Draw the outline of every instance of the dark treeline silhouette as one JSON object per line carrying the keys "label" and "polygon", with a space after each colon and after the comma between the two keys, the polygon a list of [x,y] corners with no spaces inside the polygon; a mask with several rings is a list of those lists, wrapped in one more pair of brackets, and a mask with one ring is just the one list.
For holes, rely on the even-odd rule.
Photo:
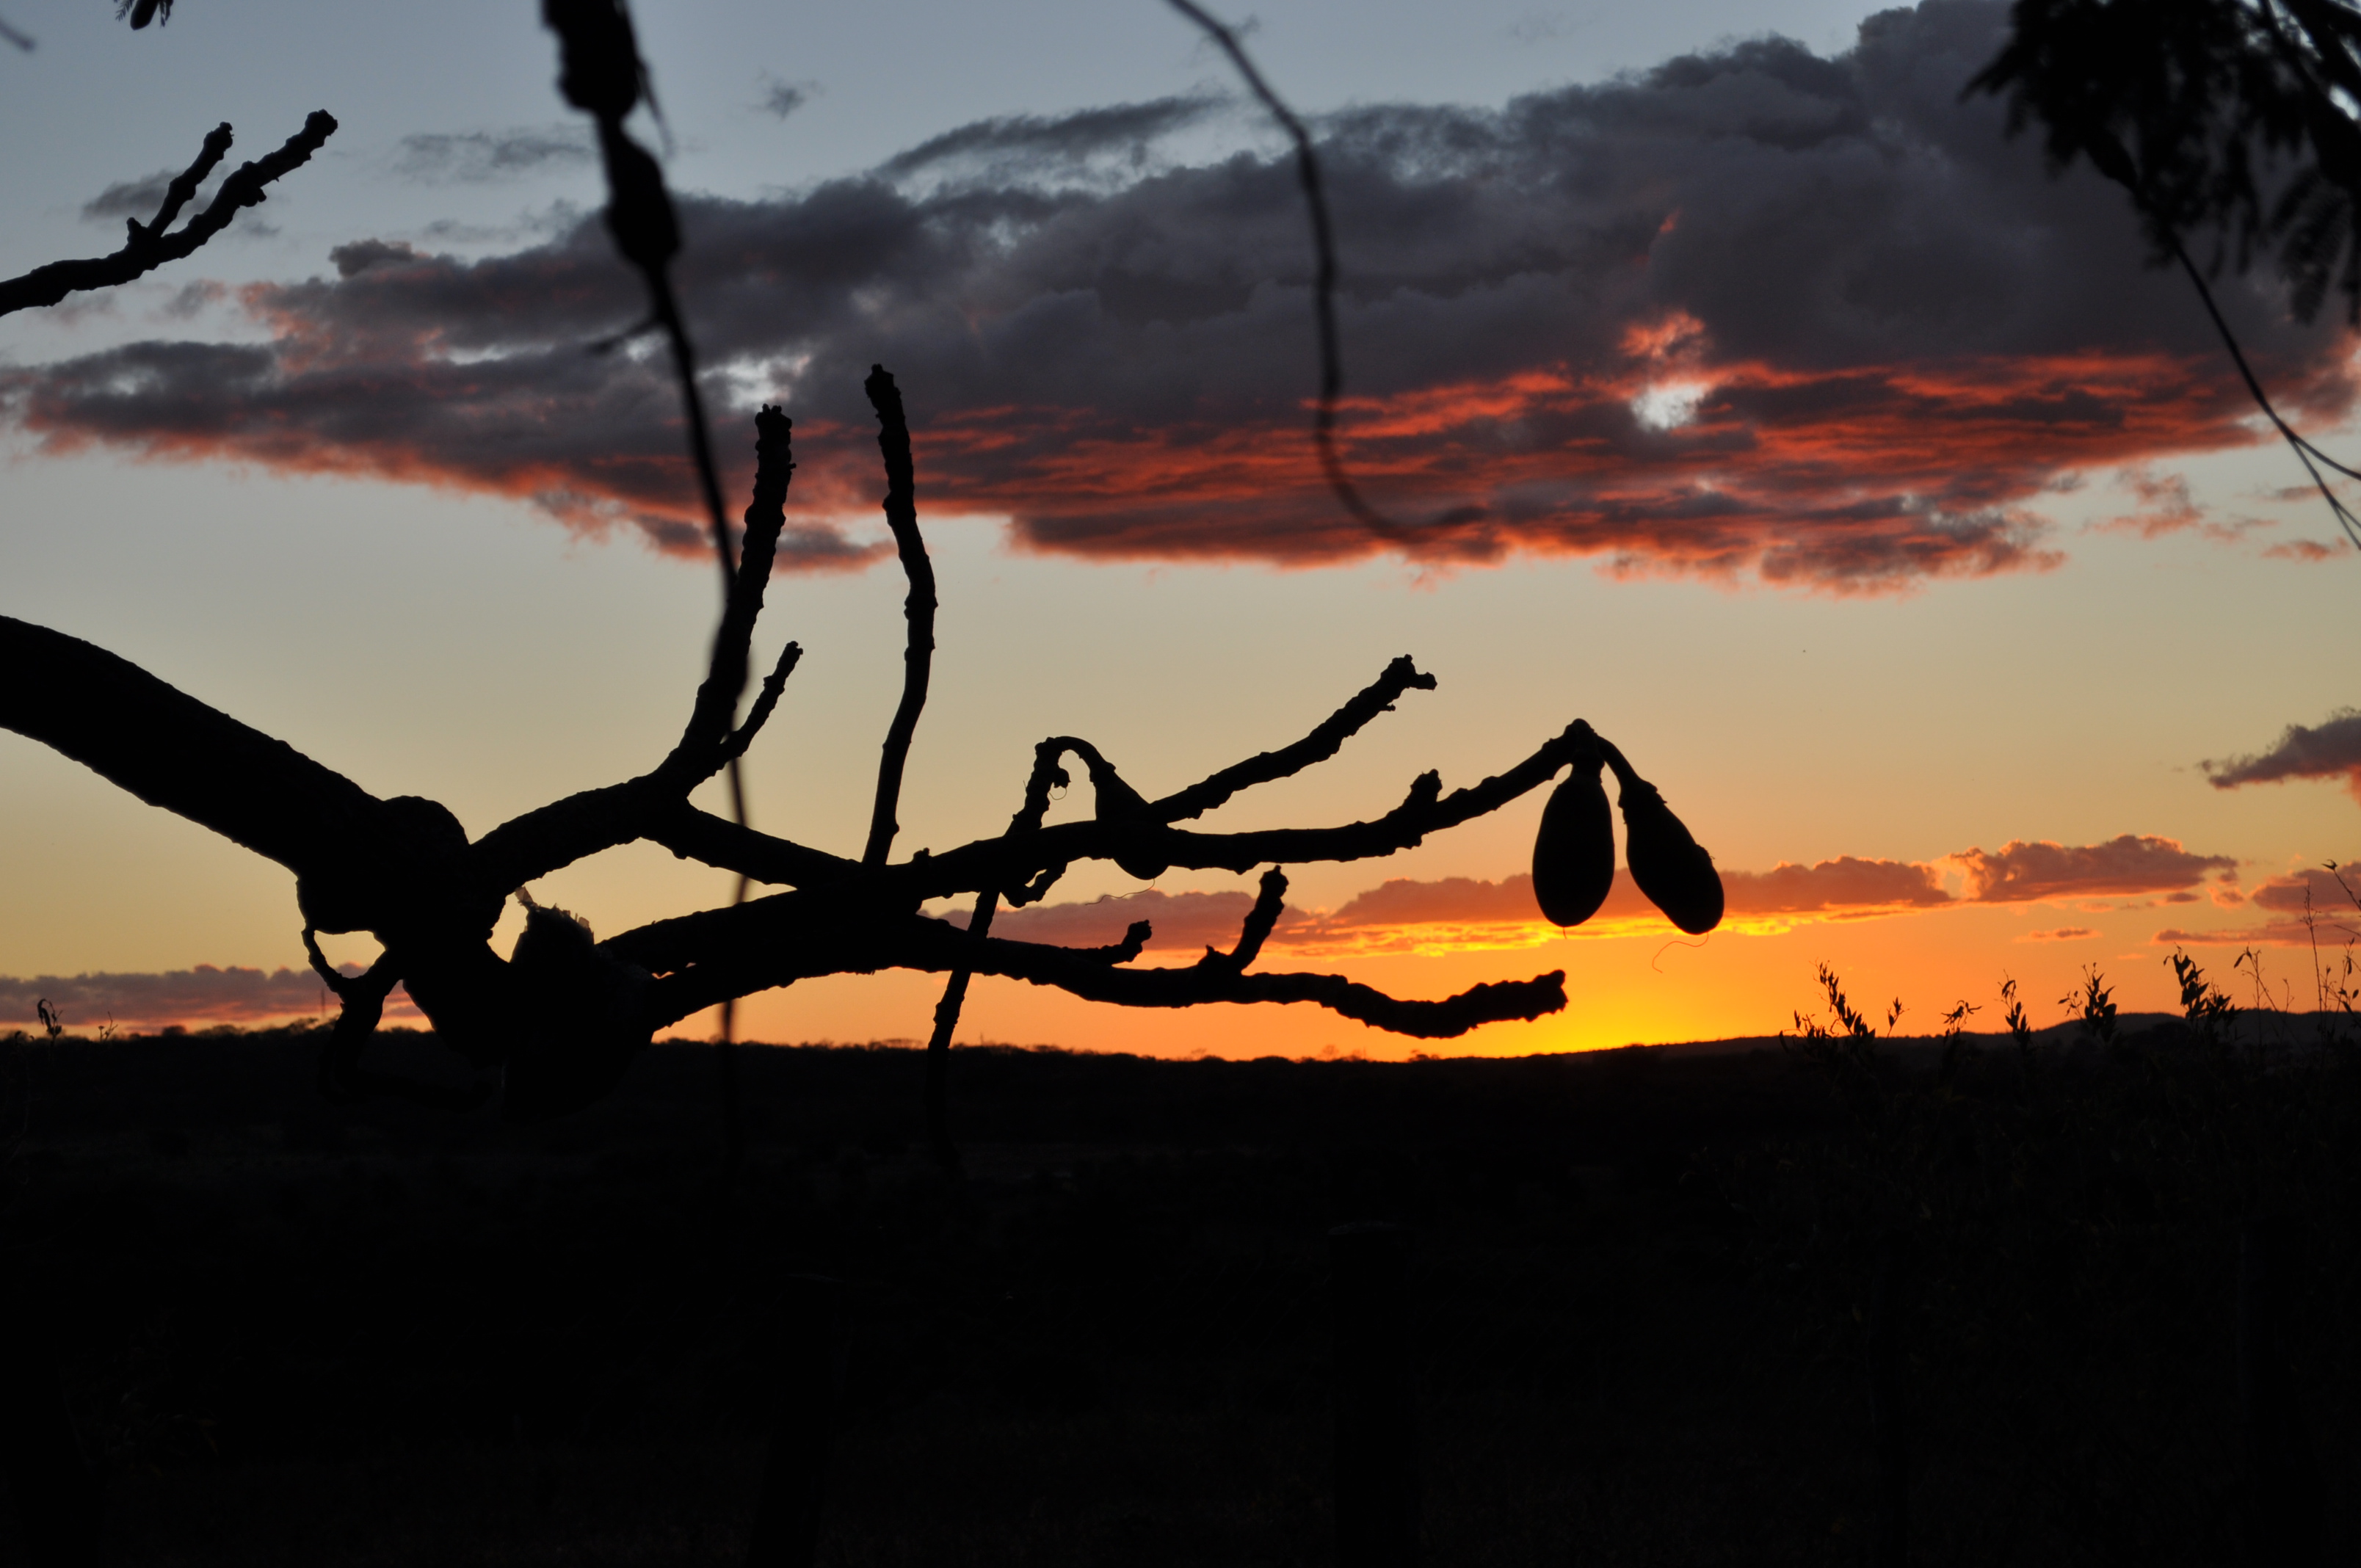
{"label": "dark treeline silhouette", "polygon": [[[18,1044],[0,1053],[0,1116],[31,1130],[10,1168],[12,1266],[40,1286],[67,1404],[107,1483],[110,1563],[332,1561],[366,1537],[390,1560],[739,1562],[774,1457],[783,1362],[814,1346],[800,1280],[841,1280],[841,1396],[818,1530],[821,1562],[1323,1563],[1351,1453],[1329,1424],[1346,1355],[1378,1359],[1363,1414],[1414,1444],[1422,1561],[1850,1563],[1905,1519],[1915,1562],[2282,1563],[2292,1540],[2335,1560],[2361,1539],[2352,1407],[2361,1074],[2349,1054],[2249,1048],[2178,1024],[2069,1044],[1966,1036],[1953,1048],[1685,1056],[1645,1049],[1509,1061],[1187,1061],[985,1047],[963,1058],[964,1179],[945,1180],[914,1113],[924,1051],[829,1047],[747,1051],[745,1171],[723,1181],[704,1047],[659,1044],[600,1105],[538,1125],[389,1101],[324,1104],[303,1080],[318,1034]],[[1407,1235],[1399,1300],[1357,1317],[1335,1298],[1332,1228],[1375,1218]],[[382,1048],[423,1072],[437,1047],[396,1031]],[[2241,1261],[2256,1214],[2271,1217],[2269,1268]]]}

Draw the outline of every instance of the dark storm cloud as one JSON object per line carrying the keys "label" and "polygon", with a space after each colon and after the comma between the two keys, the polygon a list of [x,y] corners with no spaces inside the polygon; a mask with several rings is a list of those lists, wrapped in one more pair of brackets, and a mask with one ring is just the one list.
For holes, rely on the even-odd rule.
{"label": "dark storm cloud", "polygon": [[588,167],[593,159],[593,148],[587,135],[576,127],[561,126],[501,131],[412,135],[402,138],[394,164],[395,172],[406,179],[427,183],[485,183],[513,179],[547,170]]}
{"label": "dark storm cloud", "polygon": [[[1691,573],[1860,592],[2054,562],[2035,502],[2081,473],[2252,440],[2247,407],[2184,282],[2150,269],[2121,198],[2086,172],[2049,180],[2036,145],[2005,137],[2000,107],[1959,93],[2002,39],[2004,9],[1974,0],[1938,0],[1865,22],[1856,49],[1829,60],[1775,38],[1681,58],[1642,76],[1526,95],[1498,110],[1381,104],[1327,117],[1318,127],[1342,252],[1345,456],[1375,502],[1417,525],[1403,553],[1428,562],[1490,562],[1520,551],[1588,554],[1621,573]],[[1061,117],[983,121],[916,147],[871,174],[758,203],[684,197],[681,288],[719,405],[741,419],[760,398],[785,401],[797,421],[796,507],[868,510],[878,488],[861,379],[882,361],[905,389],[932,509],[1008,514],[1019,546],[1091,557],[1342,561],[1382,547],[1326,497],[1306,438],[1313,372],[1305,219],[1287,158],[1243,154],[1191,168],[1111,159],[1207,112],[1201,99],[1170,99]],[[8,415],[47,443],[409,478],[531,498],[572,524],[694,541],[689,483],[661,366],[639,351],[585,352],[639,316],[642,302],[595,217],[539,246],[473,262],[379,245],[339,249],[339,277],[247,290],[243,302],[273,334],[264,347],[148,343],[11,374],[0,385]],[[2350,397],[2336,331],[2300,332],[2262,283],[2224,286],[2225,305],[2282,401],[2324,415]],[[814,562],[862,559],[864,547],[822,532]],[[737,487],[752,442],[724,437]]]}
{"label": "dark storm cloud", "polygon": [[2262,752],[2220,762],[2209,761],[2202,764],[2214,788],[2228,789],[2251,784],[2301,779],[2340,778],[2361,799],[2361,712],[2351,708],[2336,711],[2318,726],[2290,725],[2273,746]]}

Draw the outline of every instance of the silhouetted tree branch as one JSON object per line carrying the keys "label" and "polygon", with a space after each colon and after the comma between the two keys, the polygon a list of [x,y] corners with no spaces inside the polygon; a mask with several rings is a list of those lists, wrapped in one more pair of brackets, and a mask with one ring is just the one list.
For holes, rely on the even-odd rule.
{"label": "silhouetted tree branch", "polygon": [[881,424],[878,439],[888,484],[884,508],[909,587],[905,607],[906,639],[903,691],[884,744],[871,825],[862,857],[864,865],[883,864],[899,827],[895,819],[904,769],[928,690],[937,598],[933,571],[917,527],[910,436],[900,392],[884,367],[874,366],[863,387]]}
{"label": "silhouetted tree branch", "polygon": [[[688,806],[686,797],[747,734],[716,716],[757,618],[790,460],[784,416],[765,409],[744,561],[698,701],[678,743],[649,773],[541,807],[470,843],[445,807],[413,797],[381,801],[330,770],[90,644],[16,620],[0,620],[0,723],[77,759],[116,784],[293,869],[307,932],[371,931],[386,952],[362,981],[322,973],[347,1008],[332,1037],[323,1080],[341,1093],[396,1088],[357,1069],[357,1054],[397,974],[447,1043],[479,1068],[507,1063],[511,1113],[553,1114],[600,1093],[653,1031],[736,996],[820,975],[909,967],[953,975],[937,1020],[945,1050],[968,976],[999,974],[1130,1007],[1311,1001],[1374,1025],[1422,1037],[1452,1036],[1486,1022],[1537,1016],[1565,1005],[1562,974],[1477,988],[1443,1002],[1404,1002],[1336,975],[1255,973],[1250,967],[1279,917],[1286,879],[1270,871],[1236,947],[1187,969],[1126,970],[1149,934],[1143,924],[1113,948],[1068,949],[990,937],[995,905],[1037,901],[1070,864],[1090,858],[1221,869],[1383,855],[1508,804],[1599,745],[1580,720],[1504,773],[1445,795],[1437,774],[1422,774],[1400,806],[1378,818],[1333,827],[1210,834],[1168,825],[1323,760],[1403,691],[1434,685],[1405,658],[1298,742],[1226,768],[1160,802],[1144,803],[1093,745],[1071,736],[1040,743],[1017,811],[1001,836],[889,864],[857,861],[741,828]],[[546,871],[639,838],[794,891],[649,925],[595,944],[555,912],[533,908],[527,927],[552,956],[500,960],[487,942],[505,895]],[[1094,819],[1044,825],[1070,755],[1082,759],[1098,797]],[[975,896],[966,931],[916,913],[926,899]],[[539,1058],[520,1104],[519,1053]]]}
{"label": "silhouetted tree branch", "polygon": [[198,159],[170,183],[157,215],[147,224],[126,219],[129,236],[124,247],[104,258],[50,263],[0,284],[0,314],[58,303],[70,293],[115,286],[134,280],[163,264],[185,258],[224,229],[239,210],[266,201],[268,185],[306,162],[337,128],[337,122],[324,110],[310,114],[302,129],[272,153],[245,164],[227,177],[206,208],[178,231],[165,231],[231,146],[232,129],[225,122],[207,136]]}
{"label": "silhouetted tree branch", "polygon": [[[333,1097],[386,1092],[440,1105],[473,1104],[499,1085],[508,1115],[536,1120],[588,1103],[606,1092],[656,1030],[755,992],[819,976],[900,968],[947,974],[929,1044],[929,1134],[950,1162],[944,1066],[972,977],[998,975],[1126,1007],[1307,1002],[1405,1036],[1448,1038],[1489,1022],[1534,1018],[1565,1005],[1563,972],[1477,987],[1440,1001],[1398,999],[1339,975],[1256,970],[1283,911],[1286,864],[1382,857],[1510,803],[1572,765],[1593,791],[1602,755],[1624,780],[1627,818],[1638,801],[1684,884],[1682,907],[1721,905],[1711,864],[1618,752],[1579,719],[1503,773],[1446,794],[1438,773],[1421,774],[1395,809],[1362,822],[1225,833],[1181,828],[1246,791],[1320,764],[1406,692],[1437,685],[1404,656],[1298,740],[1224,767],[1171,795],[1148,800],[1090,740],[1060,734],[1038,743],[1018,806],[1003,833],[945,851],[891,860],[903,777],[928,691],[939,590],[916,517],[913,439],[898,387],[881,366],[865,384],[879,420],[887,519],[908,584],[904,687],[883,748],[869,831],[857,859],[756,831],[745,822],[737,763],[773,715],[802,650],[787,642],[748,712],[739,717],[794,468],[791,421],[769,405],[755,415],[756,470],[736,550],[724,522],[690,348],[667,273],[680,241],[660,169],[621,126],[648,86],[620,0],[544,0],[544,17],[562,39],[564,94],[597,119],[610,194],[607,220],[620,253],[646,280],[653,323],[670,335],[698,480],[725,587],[710,654],[677,740],[647,772],[529,810],[474,840],[439,802],[383,798],[104,650],[38,626],[0,618],[0,724],[77,760],[116,784],[291,869],[307,955],[342,1007],[322,1054],[321,1087]],[[997,910],[1041,901],[1073,864],[1094,859],[1151,882],[1171,867],[1266,872],[1235,945],[1183,968],[1134,968],[1152,933],[1145,921],[1106,948],[1069,948],[994,936]],[[739,876],[733,902],[597,939],[581,920],[533,900],[526,884],[562,867],[642,839]],[[335,124],[323,114],[288,148],[232,175],[214,204],[179,234],[159,238],[227,147],[225,126],[127,249],[183,256],[320,144]],[[398,983],[478,1076],[471,1085],[432,1085],[369,1070],[360,1057]],[[1333,262],[1308,140],[1218,27],[1216,35],[1297,135],[1323,251],[1323,433],[1334,404]],[[366,972],[349,977],[326,961],[319,934],[365,931],[382,949]],[[1090,819],[1049,824],[1055,793],[1072,784],[1078,762],[1093,794]],[[69,289],[120,280],[121,269],[57,284],[107,262],[44,269],[12,286]],[[727,771],[738,813],[732,822],[690,805],[692,791]],[[524,932],[504,959],[489,940],[511,896],[526,909]],[[965,930],[920,913],[934,899],[972,899]],[[1570,850],[1589,864],[1614,852],[1603,830]],[[788,890],[749,901],[750,880]]]}

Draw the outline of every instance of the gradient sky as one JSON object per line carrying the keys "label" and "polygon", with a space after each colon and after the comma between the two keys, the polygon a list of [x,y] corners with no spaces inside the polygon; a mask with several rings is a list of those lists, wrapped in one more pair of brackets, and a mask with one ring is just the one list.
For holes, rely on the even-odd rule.
{"label": "gradient sky", "polygon": [[[1521,883],[1542,795],[1386,861],[1301,867],[1264,967],[1334,969],[1412,996],[1565,968],[1570,1009],[1447,1047],[1503,1053],[1772,1032],[1810,1002],[1817,962],[1920,1025],[2015,978],[2041,1022],[2091,962],[2131,1008],[2165,1006],[2176,942],[2225,976],[2244,946],[2311,1004],[2310,894],[2337,953],[2352,905],[2312,868],[2360,851],[2361,727],[2335,635],[2361,576],[2298,468],[2257,426],[2186,285],[2147,268],[2125,203],[2084,170],[2054,181],[1992,102],[1959,100],[2004,20],[1993,4],[1579,6],[1260,4],[1248,43],[1323,137],[1340,227],[1349,459],[1377,503],[1420,524],[1415,547],[1387,549],[1326,500],[1304,434],[1312,369],[1303,222],[1278,137],[1162,4],[786,7],[718,1],[640,7],[689,242],[681,279],[741,488],[753,402],[782,399],[798,422],[793,546],[761,640],[807,652],[749,768],[755,824],[839,850],[857,843],[899,668],[900,620],[859,375],[882,359],[906,389],[943,606],[935,685],[902,809],[904,852],[998,832],[1041,735],[1086,735],[1152,795],[1297,736],[1404,652],[1439,678],[1317,771],[1225,807],[1220,827],[1328,822],[1383,812],[1425,768],[1466,784],[1587,717],[1660,785],[1729,874],[1731,919],[1707,941],[1684,940],[1629,892],[1575,936],[1541,925]],[[342,122],[327,150],[204,251],[136,285],[0,321],[0,609],[111,649],[385,795],[433,795],[477,831],[559,795],[643,770],[678,731],[714,608],[659,366],[583,345],[631,322],[635,286],[607,251],[588,138],[553,93],[554,49],[527,0],[384,6],[184,0],[169,27],[133,36],[98,2],[0,9],[40,47],[0,56],[9,170],[0,274],[113,248],[146,183],[226,118],[254,158],[325,106]],[[287,873],[0,734],[0,1024],[56,998],[72,1024],[251,1021],[314,1008]],[[1311,1007],[1137,1014],[982,981],[960,1037],[1221,1055],[1410,1048]],[[1100,943],[1144,915],[1168,959],[1232,938],[1252,879],[1175,872],[1145,892],[1111,866],[1081,868],[1006,934]],[[2325,440],[2353,409],[2348,334],[2294,323],[2267,278],[2223,292],[2276,393]],[[746,1032],[782,1040],[919,1036],[939,981],[901,974],[809,982],[752,1003]],[[534,890],[608,932],[728,896],[728,878],[639,848],[566,870]]]}

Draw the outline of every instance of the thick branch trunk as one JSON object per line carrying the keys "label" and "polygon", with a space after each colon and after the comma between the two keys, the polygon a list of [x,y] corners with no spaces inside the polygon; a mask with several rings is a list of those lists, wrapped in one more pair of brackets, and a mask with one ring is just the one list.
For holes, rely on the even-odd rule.
{"label": "thick branch trunk", "polygon": [[0,617],[0,725],[71,757],[140,799],[198,823],[304,876],[336,870],[375,832],[386,805],[357,784],[280,741],[207,706],[114,654],[61,632]]}

